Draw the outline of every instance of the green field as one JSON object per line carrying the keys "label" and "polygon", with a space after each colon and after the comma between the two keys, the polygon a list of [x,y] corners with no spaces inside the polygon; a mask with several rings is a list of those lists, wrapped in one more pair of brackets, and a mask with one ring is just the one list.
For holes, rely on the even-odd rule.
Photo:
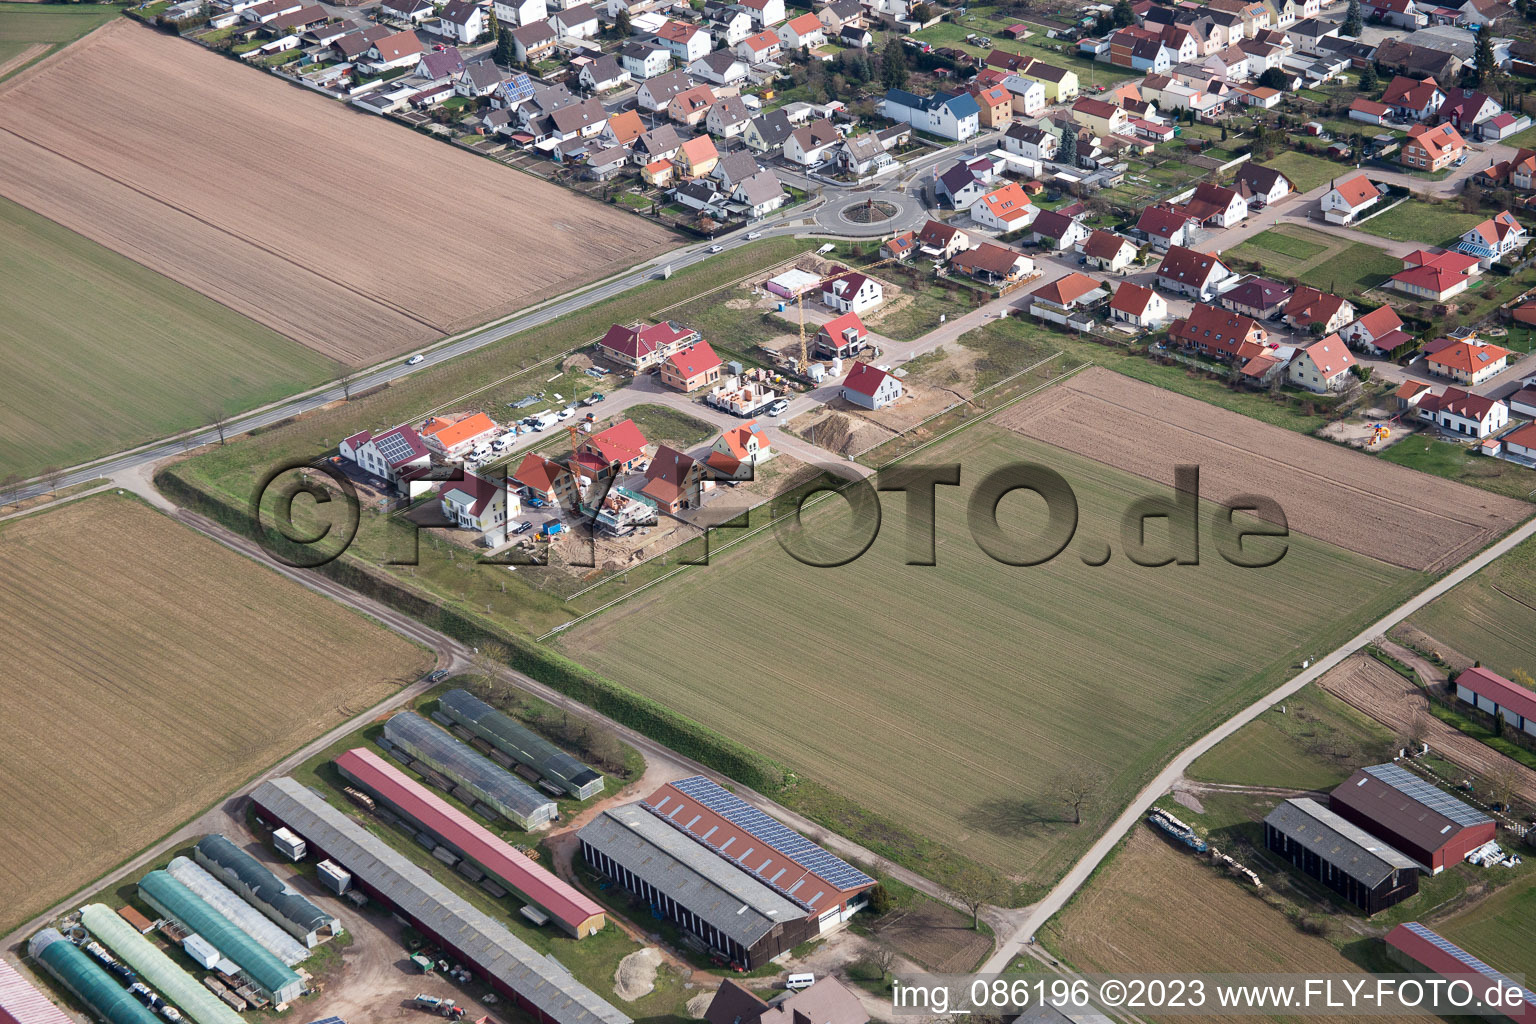
{"label": "green field", "polygon": [[1434,926],[1436,931],[1505,973],[1525,975],[1527,987],[1536,976],[1536,929],[1531,926],[1536,917],[1536,879],[1527,878],[1522,884],[1509,885],[1480,902],[1471,909]]}
{"label": "green field", "polygon": [[[937,567],[904,566],[907,525],[903,500],[887,495],[879,538],[864,556],[839,569],[812,568],[797,562],[767,535],[564,634],[559,646],[608,676],[796,768],[857,803],[1013,876],[1027,896],[1054,880],[1173,751],[1288,675],[1306,652],[1328,649],[1419,582],[1418,576],[1295,535],[1287,557],[1271,570],[1235,570],[1207,547],[1199,567],[1141,568],[1116,553],[1106,567],[1090,568],[1080,560],[1114,537],[1130,500],[1153,493],[1145,482],[983,422],[924,452],[923,464],[962,463],[965,488],[938,487]],[[1079,542],[1046,566],[1012,569],[983,555],[966,529],[969,487],[996,467],[1022,461],[1041,461],[1069,479],[1080,507]],[[1059,777],[1103,774],[1104,784],[1076,827],[1052,786]],[[844,502],[834,498],[805,516],[817,539],[839,536],[848,524]],[[1024,534],[1041,526],[1034,504],[1017,495],[1001,505],[1003,528]]]}
{"label": "green field", "polygon": [[324,381],[335,372],[331,361],[201,295],[9,201],[0,198],[0,277],[6,284],[0,328],[0,355],[6,366],[8,399],[0,409],[0,431],[8,441],[0,455],[0,474],[32,475],[51,465],[68,466],[206,423],[216,408],[231,412],[264,404]]}
{"label": "green field", "polygon": [[1282,280],[1290,279],[1345,296],[1371,288],[1402,268],[1402,262],[1370,244],[1349,241],[1301,226],[1286,224],[1258,234],[1232,249],[1230,255],[1239,260],[1251,260],[1259,263],[1266,274]]}
{"label": "green field", "polygon": [[1420,437],[1408,437],[1381,452],[1379,457],[1394,463],[1461,482],[1510,497],[1527,500],[1536,489],[1536,471],[1505,460],[1484,456],[1460,443]]}
{"label": "green field", "polygon": [[23,62],[0,74],[0,79],[9,77],[46,56],[62,45],[71,42],[117,16],[123,5],[52,4],[0,2],[0,68],[41,43],[48,48],[33,53]]}
{"label": "green field", "polygon": [[1413,616],[1410,622],[1462,654],[1508,676],[1518,668],[1536,674],[1536,538],[1525,542]]}
{"label": "green field", "polygon": [[1470,228],[1487,218],[1481,213],[1463,213],[1458,206],[1447,203],[1433,204],[1416,200],[1409,200],[1354,225],[1357,230],[1397,241],[1442,245],[1452,242]]}
{"label": "green field", "polygon": [[1265,166],[1281,171],[1289,177],[1299,192],[1305,193],[1327,182],[1349,168],[1329,160],[1296,151],[1289,151],[1264,162]]}
{"label": "green field", "polygon": [[1403,269],[1402,261],[1373,246],[1363,243],[1354,243],[1342,251],[1304,270],[1300,276],[1302,282],[1332,293],[1348,297],[1354,292],[1362,292],[1380,285],[1387,278]]}
{"label": "green field", "polygon": [[1328,250],[1328,245],[1302,237],[1300,233],[1289,233],[1271,229],[1258,234],[1243,244],[1248,245],[1300,261],[1308,260]]}

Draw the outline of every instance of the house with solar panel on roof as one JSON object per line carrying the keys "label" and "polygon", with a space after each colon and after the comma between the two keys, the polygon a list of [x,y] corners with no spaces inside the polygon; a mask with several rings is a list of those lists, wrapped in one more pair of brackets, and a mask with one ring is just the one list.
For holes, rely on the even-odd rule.
{"label": "house with solar panel on roof", "polygon": [[588,865],[649,904],[652,913],[673,921],[719,955],[749,970],[765,965],[809,939],[841,926],[865,905],[875,880],[701,775],[664,785],[645,800],[606,810],[577,833]]}

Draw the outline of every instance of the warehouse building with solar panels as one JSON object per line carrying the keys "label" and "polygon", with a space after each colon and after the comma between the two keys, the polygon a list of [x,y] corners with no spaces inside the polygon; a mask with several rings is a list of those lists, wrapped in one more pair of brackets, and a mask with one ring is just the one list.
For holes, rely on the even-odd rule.
{"label": "warehouse building with solar panels", "polygon": [[633,1020],[583,985],[553,959],[542,955],[337,808],[292,778],[285,777],[262,782],[250,795],[259,818],[271,826],[287,828],[305,840],[313,857],[331,860],[352,874],[354,886],[410,923],[415,928],[488,982],[499,995],[544,1024],[633,1024]]}
{"label": "warehouse building with solar panels", "polygon": [[73,1020],[40,991],[23,977],[8,961],[0,957],[0,1022],[7,1024],[74,1024]]}
{"label": "warehouse building with solar panels", "polygon": [[163,1024],[153,1013],[143,1006],[86,954],[71,943],[55,928],[46,928],[30,938],[28,949],[34,961],[40,965],[97,1018],[110,1024]]}
{"label": "warehouse building with solar panels", "polygon": [[445,716],[511,760],[528,768],[558,786],[577,799],[586,799],[603,792],[604,776],[518,722],[462,689],[455,689],[442,694],[438,706]]}
{"label": "warehouse building with solar panels", "polygon": [[714,851],[716,855],[742,869],[802,907],[816,919],[819,931],[826,931],[846,921],[867,903],[867,892],[876,884],[874,879],[701,775],[664,785],[642,804],[654,815]]}
{"label": "warehouse building with solar panels", "polygon": [[556,804],[488,758],[414,712],[402,711],[385,721],[383,736],[389,747],[410,757],[448,780],[455,795],[468,804],[480,803],[527,831],[550,822],[557,813]]}
{"label": "warehouse building with solar panels", "polygon": [[[1474,992],[1481,992],[1494,983],[1504,988],[1517,989],[1523,994],[1523,1005],[1501,1007],[1500,1011],[1507,1019],[1519,1021],[1536,1021],[1536,992],[1515,982],[1504,974],[1418,922],[1410,922],[1399,925],[1384,937],[1390,959],[1409,970],[1424,970],[1444,977],[1463,978],[1474,982]],[[1479,978],[1490,985],[1478,983]]]}
{"label": "warehouse building with solar panels", "polygon": [[1470,852],[1495,839],[1496,823],[1491,817],[1393,763],[1364,767],[1330,793],[1329,806],[1336,814],[1380,837],[1417,862],[1426,872],[1437,873],[1464,860]]}
{"label": "warehouse building with solar panels", "polygon": [[303,979],[279,958],[264,948],[249,935],[163,869],[147,874],[138,885],[138,896],[159,913],[175,922],[188,932],[199,935],[239,968],[241,977],[267,998],[278,1004],[284,1004],[298,998],[305,990]]}
{"label": "warehouse building with solar panels", "polygon": [[[579,939],[603,928],[606,914],[597,903],[404,774],[371,750],[359,748],[345,752],[334,760],[338,773],[372,796],[414,830],[426,832],[462,862],[455,867],[472,880],[489,875],[567,933]],[[475,870],[466,873],[465,863]]]}
{"label": "warehouse building with solar panels", "polygon": [[199,866],[243,898],[286,932],[311,949],[321,942],[340,934],[343,929],[338,919],[316,905],[280,878],[253,856],[222,835],[214,834],[205,837],[196,844],[193,855]]}
{"label": "warehouse building with solar panels", "polygon": [[1411,859],[1309,798],[1296,798],[1281,803],[1264,819],[1266,848],[1282,856],[1308,876],[1323,883],[1370,916],[1418,893],[1420,871]]}
{"label": "warehouse building with solar panels", "polygon": [[198,1024],[240,1024],[241,1017],[173,961],[157,946],[140,934],[117,914],[100,904],[91,904],[81,909],[82,923],[92,936],[138,974],[143,981]]}

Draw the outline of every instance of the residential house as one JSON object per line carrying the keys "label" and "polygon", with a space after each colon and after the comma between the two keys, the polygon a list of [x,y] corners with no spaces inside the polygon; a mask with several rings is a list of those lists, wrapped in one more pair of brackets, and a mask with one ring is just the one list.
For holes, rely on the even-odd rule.
{"label": "residential house", "polygon": [[539,142],[551,139],[561,142],[577,139],[592,139],[604,131],[608,124],[607,112],[596,98],[587,98],[576,103],[564,105],[547,115],[534,119],[529,125]]}
{"label": "residential house", "polygon": [[644,458],[645,437],[631,418],[584,438],[578,447],[575,460],[587,474],[598,480],[606,479],[610,476],[632,472]]}
{"label": "residential house", "polygon": [[1074,249],[1088,238],[1090,230],[1074,217],[1059,211],[1046,210],[1039,213],[1032,222],[1032,240],[1044,247],[1058,251]]}
{"label": "residential house", "polygon": [[1026,65],[1012,70],[1021,77],[1041,83],[1045,91],[1047,104],[1070,103],[1079,96],[1079,81],[1075,72],[1048,64],[1039,60],[1030,60]]}
{"label": "residential house", "polygon": [[485,413],[475,413],[464,417],[433,417],[426,421],[420,431],[421,437],[427,447],[443,455],[455,455],[472,451],[482,446],[494,437],[501,428]]}
{"label": "residential house", "polygon": [[779,54],[781,47],[777,33],[769,28],[747,36],[735,45],[735,54],[750,64],[755,65],[771,59]]}
{"label": "residential house", "polygon": [[1478,138],[1477,126],[1503,113],[1505,108],[1496,100],[1483,91],[1453,87],[1445,89],[1443,102],[1439,111],[1441,118],[1450,121],[1465,138]]}
{"label": "residential house", "polygon": [[638,109],[655,112],[666,111],[675,97],[693,88],[690,79],[684,70],[675,70],[643,81],[637,89],[636,98]]}
{"label": "residential house", "polygon": [[604,141],[613,146],[627,146],[645,134],[644,125],[636,111],[628,110],[611,115],[602,134]]}
{"label": "residential house", "polygon": [[779,209],[788,201],[789,197],[776,175],[771,170],[761,170],[739,182],[731,192],[732,200],[741,205],[750,219],[759,219]]}
{"label": "residential house", "polygon": [[1025,78],[1017,74],[1009,74],[1003,77],[1001,84],[1010,94],[1014,116],[1038,117],[1045,111],[1047,104],[1044,84],[1037,80]]}
{"label": "residential house", "polygon": [[1261,351],[1268,336],[1266,330],[1253,318],[1203,303],[1196,303],[1188,317],[1175,320],[1169,328],[1169,340],[1184,348],[1223,362],[1246,361]]}
{"label": "residential house", "polygon": [[867,345],[869,332],[856,312],[847,312],[826,322],[819,330],[815,340],[815,355],[819,358],[850,358],[863,350]]}
{"label": "residential house", "polygon": [[424,49],[420,41],[414,31],[404,31],[383,36],[373,43],[368,52],[369,60],[377,70],[382,72],[396,68],[411,67],[418,64]]}
{"label": "residential house", "polygon": [[778,26],[777,31],[782,49],[789,50],[813,49],[826,44],[826,34],[824,26],[815,14],[806,13],[789,20]]}
{"label": "residential house", "polygon": [[1257,277],[1246,277],[1221,295],[1218,301],[1223,308],[1263,321],[1268,320],[1280,314],[1292,295],[1291,289],[1277,282]]}
{"label": "residential house", "polygon": [[1376,126],[1386,126],[1391,119],[1394,112],[1388,105],[1360,97],[1356,97],[1351,103],[1348,114],[1349,119]]}
{"label": "residential house", "polygon": [[1463,159],[1465,154],[1465,142],[1454,126],[1447,122],[1433,127],[1415,123],[1409,130],[1408,137],[1401,150],[1400,159],[1403,164],[1412,169],[1430,172],[1437,172]]}
{"label": "residential house", "polygon": [[547,21],[537,21],[512,29],[510,33],[513,42],[514,60],[522,64],[528,64],[539,61],[554,50],[557,37],[553,29]]}
{"label": "residential house", "polygon": [[761,168],[751,153],[740,150],[735,150],[722,154],[710,175],[720,182],[723,189],[732,189],[741,181],[759,172]]}
{"label": "residential house", "polygon": [[639,41],[632,41],[623,45],[618,52],[618,58],[621,65],[634,78],[649,80],[663,75],[671,65],[671,51],[657,44]]}
{"label": "residential house", "polygon": [[1192,196],[1177,208],[1179,213],[1205,227],[1225,229],[1238,223],[1248,215],[1248,203],[1238,191],[1208,182],[1201,182],[1196,188]]}
{"label": "residential house", "polygon": [[879,251],[879,255],[883,259],[906,260],[917,248],[917,236],[915,231],[908,231],[896,235],[884,242]]}
{"label": "residential house", "polygon": [[858,0],[830,0],[817,13],[827,34],[838,34],[845,27],[863,28],[866,23],[865,12]]}
{"label": "residential house", "polygon": [[711,28],[717,43],[721,46],[730,49],[736,47],[753,33],[753,27],[751,17],[746,10],[733,6],[721,6],[709,19]]}
{"label": "residential house", "polygon": [[492,9],[499,26],[509,29],[546,20],[548,16],[546,0],[493,0]]}
{"label": "residential house", "polygon": [[[722,220],[729,214],[726,205],[727,196],[719,191],[715,181],[707,179],[690,178],[677,184],[670,194],[679,205],[716,219]],[[674,175],[682,175],[679,165],[674,161],[670,161]]]}
{"label": "residential house", "polygon": [[1349,369],[1357,364],[1348,347],[1336,333],[1300,345],[1288,369],[1287,378],[1295,386],[1319,393],[1337,391],[1346,383]]}
{"label": "residential house", "polygon": [[666,445],[660,445],[645,472],[645,482],[638,493],[656,503],[658,511],[674,515],[687,508],[698,508],[702,501],[704,472],[700,464],[689,456]]}
{"label": "residential house", "polygon": [[615,56],[611,54],[604,54],[584,66],[578,76],[579,84],[590,94],[604,93],[625,87],[630,83],[632,77],[630,72],[622,67]]}
{"label": "residential house", "polygon": [[1119,134],[1130,134],[1128,126],[1129,115],[1123,108],[1092,97],[1082,97],[1075,101],[1071,109],[1071,117],[1078,124],[1101,136]]}
{"label": "residential house", "polygon": [[[434,7],[426,0],[383,0],[379,8],[380,19],[409,23],[418,26],[435,12]],[[542,11],[542,0],[526,0],[530,3],[537,3]]]}
{"label": "residential house", "polygon": [[1250,210],[1264,207],[1280,200],[1296,191],[1294,184],[1283,172],[1248,160],[1239,168],[1234,184],[1238,193],[1246,202]]}
{"label": "residential house", "polygon": [[459,527],[476,531],[487,546],[496,547],[506,543],[508,521],[519,514],[521,506],[517,496],[509,494],[503,485],[466,472],[462,479],[441,484],[438,493],[442,512],[447,519]]}
{"label": "residential house", "polygon": [[1341,181],[1335,181],[1328,192],[1322,198],[1320,204],[1327,223],[1345,225],[1353,223],[1361,214],[1379,202],[1382,192],[1362,173],[1357,173]]}
{"label": "residential house", "polygon": [[568,497],[574,498],[574,482],[568,468],[537,453],[529,453],[510,476],[510,480],[519,487],[526,496],[552,506],[564,503]]}
{"label": "residential house", "polygon": [[449,0],[439,9],[436,33],[453,39],[462,45],[477,42],[488,30],[487,9],[474,0]]}
{"label": "residential house", "polygon": [[1156,272],[1157,285],[1166,290],[1206,300],[1215,296],[1223,283],[1232,276],[1232,272],[1218,257],[1179,245],[1171,245]]}
{"label": "residential house", "polygon": [[1030,297],[1029,312],[1035,317],[1059,324],[1065,324],[1081,315],[1081,310],[1091,307],[1109,297],[1109,291],[1096,280],[1082,273],[1072,272],[1033,291]]}
{"label": "residential house", "polygon": [[365,429],[342,440],[338,450],[341,457],[355,463],[367,472],[397,486],[406,478],[430,467],[430,454],[418,432],[410,425],[402,425],[377,434]]}
{"label": "residential house", "polygon": [[1417,404],[1418,417],[1434,423],[1446,432],[1468,437],[1485,438],[1504,429],[1508,425],[1510,409],[1505,402],[1489,397],[1477,395],[1456,387],[1448,387],[1442,395],[1424,394]]}
{"label": "residential house", "polygon": [[1138,219],[1136,230],[1147,237],[1150,243],[1160,251],[1166,251],[1173,247],[1186,245],[1193,240],[1195,225],[1186,215],[1176,209],[1163,206],[1150,206],[1143,209]]}
{"label": "residential house", "polygon": [[708,112],[705,119],[706,130],[709,134],[726,139],[736,138],[744,133],[751,118],[746,106],[739,96],[729,96],[718,99]]}
{"label": "residential house", "polygon": [[1299,330],[1321,331],[1324,335],[1334,334],[1354,319],[1354,309],[1351,303],[1339,296],[1322,292],[1318,289],[1303,285],[1296,288],[1283,311],[1287,323]]}
{"label": "residential house", "polygon": [[707,176],[712,172],[719,159],[718,152],[711,138],[707,134],[689,139],[682,144],[673,158],[673,162],[679,174],[686,178],[695,178]]}
{"label": "residential house", "polygon": [[1253,38],[1260,30],[1274,27],[1270,10],[1265,4],[1256,0],[1212,0],[1209,6],[1215,11],[1221,11],[1233,14],[1241,18],[1246,38]]}
{"label": "residential house", "polygon": [[647,326],[636,325],[624,326],[613,324],[598,344],[600,354],[610,361],[636,371],[648,369],[685,347],[699,340],[698,332],[674,322],[665,321]]}
{"label": "residential house", "polygon": [[1081,245],[1081,250],[1087,260],[1087,265],[1096,269],[1116,273],[1123,271],[1130,266],[1138,252],[1137,246],[1124,237],[1107,230],[1098,229],[1093,231]]}
{"label": "residential house", "polygon": [[1009,126],[1001,141],[1001,146],[1005,152],[1040,162],[1049,162],[1054,160],[1059,148],[1059,136],[1037,125],[1031,125],[1016,121]]}
{"label": "residential house", "polygon": [[754,474],[752,468],[773,458],[776,453],[772,448],[770,439],[754,419],[723,432],[712,445],[706,464],[726,476],[735,479],[752,479]]}
{"label": "residential house", "polygon": [[1510,352],[1502,347],[1473,338],[1469,339],[1442,339],[1425,346],[1425,362],[1430,372],[1473,388],[1506,369]]}
{"label": "residential house", "polygon": [[761,28],[770,28],[784,21],[786,16],[784,0],[740,0],[739,5],[747,11],[752,19],[754,26]]}
{"label": "residential house", "polygon": [[780,153],[793,128],[785,111],[781,108],[752,118],[741,138],[752,151],[760,153]]}
{"label": "residential house", "polygon": [[672,96],[666,106],[667,116],[671,121],[693,127],[703,122],[716,100],[715,92],[707,85],[698,85],[681,91]]}
{"label": "residential house", "polygon": [[972,277],[992,285],[1008,285],[1034,274],[1034,262],[1023,254],[1009,247],[989,242],[984,242],[975,247],[958,252],[950,259],[951,266]]}
{"label": "residential house", "polygon": [[980,110],[974,98],[966,93],[947,94],[940,91],[928,97],[921,97],[903,90],[893,89],[888,91],[881,103],[881,115],[892,120],[909,124],[915,129],[956,141],[963,141],[979,133]]}
{"label": "residential house", "polygon": [[946,260],[971,247],[971,240],[965,233],[952,226],[936,220],[928,220],[917,234],[917,244],[921,252],[932,258]]}
{"label": "residential house", "polygon": [[958,162],[936,177],[934,187],[936,197],[940,203],[958,211],[968,210],[990,190],[993,175],[973,168],[968,162]]}
{"label": "residential house", "polygon": [[686,393],[716,382],[721,374],[722,363],[707,341],[701,340],[690,346],[674,352],[661,361],[660,381],[664,385]]}
{"label": "residential house", "polygon": [[537,93],[532,77],[523,72],[515,72],[503,81],[491,95],[491,106],[496,109],[514,111],[531,101]]}
{"label": "residential house", "polygon": [[1422,299],[1441,302],[1467,289],[1475,276],[1481,273],[1480,258],[1459,252],[1418,249],[1403,257],[1404,269],[1391,277],[1387,286]]}
{"label": "residential house", "polygon": [[866,133],[847,138],[837,150],[834,159],[838,170],[857,179],[880,173],[895,165],[895,161],[886,151],[874,133]]}
{"label": "residential house", "polygon": [[1022,185],[1017,182],[1010,182],[987,193],[971,206],[971,217],[979,224],[1003,235],[1026,228],[1031,224],[1039,211],[1031,202]]}
{"label": "residential house", "polygon": [[628,150],[622,147],[608,147],[589,151],[587,155],[584,176],[590,180],[605,181],[623,172],[629,164],[630,154]]}
{"label": "residential house", "polygon": [[691,63],[688,70],[692,76],[715,85],[723,86],[732,85],[747,77],[749,70],[749,65],[727,49],[707,54]]}
{"label": "residential house", "polygon": [[456,95],[467,98],[476,99],[490,95],[499,88],[503,81],[501,69],[490,58],[468,64],[454,82],[454,90]]}
{"label": "residential house", "polygon": [[1458,79],[1464,63],[1463,59],[1450,52],[1411,43],[1395,38],[1386,38],[1377,47],[1374,54],[1375,61],[1390,71],[1419,79],[1431,76],[1439,81],[1454,81]]}
{"label": "residential house", "polygon": [[834,267],[834,272],[822,285],[822,300],[825,305],[843,313],[863,313],[883,302],[883,290],[880,282],[861,273]]}
{"label": "residential house", "polygon": [[1422,28],[1428,24],[1429,18],[1427,7],[1423,7],[1414,0],[1366,0],[1361,6],[1363,13],[1368,17],[1396,27],[1412,29]]}
{"label": "residential house", "polygon": [[712,43],[709,31],[704,26],[671,20],[666,22],[655,35],[653,41],[666,48],[675,59],[684,64],[697,60],[710,52]]}
{"label": "residential house", "polygon": [[783,149],[784,158],[791,163],[804,167],[816,167],[830,158],[832,147],[839,144],[841,139],[831,121],[825,118],[810,123],[793,131],[785,141]]}
{"label": "residential house", "polygon": [[856,361],[842,384],[840,397],[867,410],[877,410],[893,404],[904,392],[899,378],[866,363]]}
{"label": "residential house", "polygon": [[448,46],[443,49],[422,54],[414,71],[415,76],[433,85],[450,84],[465,70],[465,63],[460,52],[456,46]]}
{"label": "residential house", "polygon": [[597,11],[587,2],[556,12],[550,19],[552,26],[560,37],[567,39],[595,39],[601,30]]}
{"label": "residential house", "polygon": [[1508,254],[1521,252],[1528,241],[1526,230],[1521,226],[1510,211],[1505,210],[1469,229],[1462,236],[1457,248],[1460,253],[1477,257],[1485,270]]}
{"label": "residential house", "polygon": [[1383,305],[1361,316],[1343,328],[1339,333],[1348,344],[1376,357],[1387,356],[1412,339],[1403,329],[1403,321],[1394,308],[1388,304]]}
{"label": "residential house", "polygon": [[1167,322],[1169,311],[1166,300],[1155,290],[1123,280],[1118,285],[1109,307],[1112,319],[1146,329],[1154,329]]}

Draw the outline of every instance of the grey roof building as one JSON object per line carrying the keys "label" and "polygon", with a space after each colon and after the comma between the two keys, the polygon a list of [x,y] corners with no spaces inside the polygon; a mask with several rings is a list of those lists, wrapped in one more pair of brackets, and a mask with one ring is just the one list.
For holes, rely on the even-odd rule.
{"label": "grey roof building", "polygon": [[603,791],[604,783],[602,775],[526,727],[462,689],[454,689],[442,695],[439,701],[440,710],[449,718],[516,762],[525,765],[556,784],[578,799],[586,799]]}
{"label": "grey roof building", "polygon": [[452,789],[464,791],[459,798],[469,804],[480,802],[524,829],[530,829],[550,821],[556,812],[555,803],[488,758],[412,711],[401,711],[385,721],[383,736],[391,747],[408,755],[455,784]]}
{"label": "grey roof building", "polygon": [[452,952],[501,994],[543,1024],[633,1024],[633,1020],[583,985],[556,962],[538,952],[321,797],[292,778],[284,777],[263,782],[251,795],[259,816],[270,823],[285,826],[305,839],[312,852],[332,860],[352,874],[355,886],[411,921],[419,931]]}
{"label": "grey roof building", "polygon": [[1309,798],[1296,798],[1281,803],[1265,819],[1266,847],[1284,856],[1309,876],[1322,882],[1368,914],[1374,914],[1418,892],[1418,867],[1412,859]]}
{"label": "grey roof building", "polygon": [[589,865],[649,901],[653,908],[747,968],[759,967],[817,933],[816,917],[657,816],[638,802],[605,811],[577,833]]}

